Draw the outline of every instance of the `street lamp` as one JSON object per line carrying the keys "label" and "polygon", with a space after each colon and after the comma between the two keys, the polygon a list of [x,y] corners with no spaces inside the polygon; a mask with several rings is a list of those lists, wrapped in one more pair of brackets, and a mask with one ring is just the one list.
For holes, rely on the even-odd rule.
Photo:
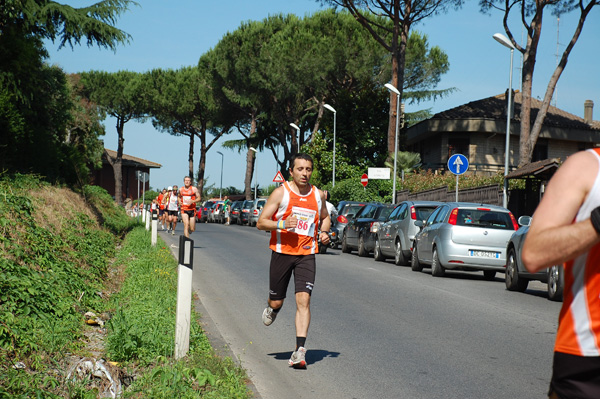
{"label": "street lamp", "polygon": [[395,93],[397,96],[396,119],[395,134],[395,145],[394,164],[393,173],[394,175],[393,182],[392,203],[395,203],[397,171],[397,164],[398,142],[398,136],[400,113],[400,93],[398,89],[389,83],[386,83],[384,86],[391,92]]}
{"label": "street lamp", "polygon": [[221,154],[222,160],[221,170],[220,185],[220,201],[222,198],[222,184],[223,170],[223,166],[224,154],[222,152],[218,151],[216,151],[220,156]]}
{"label": "street lamp", "polygon": [[254,162],[255,170],[255,186],[254,195],[254,199],[256,202],[257,194],[257,172],[258,174],[257,165],[257,150],[253,147],[248,148],[255,153],[255,164]]}
{"label": "street lamp", "polygon": [[330,105],[328,104],[324,104],[324,107],[334,113],[334,125],[333,146],[333,161],[332,182],[332,186],[335,187],[335,165],[336,145],[336,117],[337,113],[335,109]]}
{"label": "street lamp", "polygon": [[503,204],[504,208],[507,208],[508,202],[508,182],[507,178],[509,166],[509,157],[510,149],[509,145],[510,139],[510,128],[512,101],[512,82],[513,66],[514,46],[509,39],[499,33],[497,33],[492,36],[497,42],[510,49],[510,65],[508,98],[506,131],[505,148],[504,184],[503,187]]}
{"label": "street lamp", "polygon": [[297,130],[298,138],[298,145],[297,143],[298,149],[298,154],[300,151],[300,128],[294,123],[290,123],[290,126]]}

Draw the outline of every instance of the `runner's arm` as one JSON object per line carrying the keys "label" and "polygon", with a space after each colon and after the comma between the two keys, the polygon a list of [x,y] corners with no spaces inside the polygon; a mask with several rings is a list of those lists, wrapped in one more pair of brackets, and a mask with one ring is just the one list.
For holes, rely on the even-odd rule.
{"label": "runner's arm", "polygon": [[[259,230],[270,231],[277,230],[278,221],[272,219],[273,215],[276,213],[283,198],[284,188],[285,187],[281,186],[270,195],[260,215],[256,226]],[[291,228],[297,226],[297,219],[292,216],[285,220],[285,228]]]}
{"label": "runner's arm", "polygon": [[331,227],[331,218],[328,211],[326,203],[326,197],[324,192],[320,190],[319,191],[321,198],[321,204],[322,202],[320,213],[319,211],[320,217],[320,230],[323,232],[329,232]]}
{"label": "runner's arm", "polygon": [[523,263],[529,271],[534,272],[573,259],[586,251],[600,241],[600,236],[593,227],[589,219],[574,223],[577,214],[593,185],[598,171],[598,162],[594,154],[587,152],[580,152],[568,158],[551,179],[545,191],[544,195],[533,216],[532,222],[526,237],[522,252]]}

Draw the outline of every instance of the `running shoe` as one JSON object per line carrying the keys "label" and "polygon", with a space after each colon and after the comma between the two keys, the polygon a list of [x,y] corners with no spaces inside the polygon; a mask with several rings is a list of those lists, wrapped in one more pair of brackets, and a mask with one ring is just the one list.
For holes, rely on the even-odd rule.
{"label": "running shoe", "polygon": [[171,230],[171,234],[174,235],[175,235],[175,234],[174,230]]}
{"label": "running shoe", "polygon": [[289,360],[289,365],[295,368],[306,368],[306,359],[305,361],[306,350],[304,347],[300,347],[295,351],[293,352],[291,357]]}
{"label": "running shoe", "polygon": [[275,320],[277,316],[277,312],[276,314],[273,309],[269,306],[267,306],[263,312],[262,319],[263,323],[267,326],[270,326]]}

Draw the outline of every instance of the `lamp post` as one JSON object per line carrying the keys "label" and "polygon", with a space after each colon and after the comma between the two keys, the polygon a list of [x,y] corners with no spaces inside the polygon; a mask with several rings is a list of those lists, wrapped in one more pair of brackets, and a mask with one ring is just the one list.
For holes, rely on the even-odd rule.
{"label": "lamp post", "polygon": [[218,151],[216,151],[220,156],[221,154],[222,160],[221,168],[220,185],[220,196],[219,198],[221,201],[222,197],[222,185],[223,169],[223,165],[224,155],[222,152]]}
{"label": "lamp post", "polygon": [[392,203],[395,203],[397,171],[397,164],[398,142],[398,136],[400,113],[400,93],[398,89],[389,83],[383,85],[391,92],[395,93],[397,97],[396,117],[395,136],[395,145],[394,164],[393,173],[394,175],[393,182]]}
{"label": "lamp post", "polygon": [[298,145],[297,143],[298,150],[298,154],[300,151],[300,128],[294,123],[290,123],[290,126],[297,130],[298,138]]}
{"label": "lamp post", "polygon": [[248,148],[255,153],[255,165],[254,163],[255,169],[255,186],[254,195],[254,199],[256,202],[257,194],[257,155],[257,150],[253,147]]}
{"label": "lamp post", "polygon": [[507,110],[506,136],[505,141],[505,159],[504,174],[503,197],[503,204],[504,208],[507,208],[508,202],[508,182],[507,178],[509,166],[509,159],[510,149],[509,145],[510,141],[510,126],[512,107],[512,82],[513,66],[514,46],[509,39],[499,33],[497,33],[492,36],[497,42],[510,49],[510,62],[509,85],[507,100],[508,101]]}
{"label": "lamp post", "polygon": [[335,170],[336,162],[335,164],[336,148],[336,117],[337,113],[335,109],[330,105],[328,104],[324,104],[324,108],[325,108],[334,113],[334,125],[333,146],[333,161],[332,182],[332,187],[335,187]]}

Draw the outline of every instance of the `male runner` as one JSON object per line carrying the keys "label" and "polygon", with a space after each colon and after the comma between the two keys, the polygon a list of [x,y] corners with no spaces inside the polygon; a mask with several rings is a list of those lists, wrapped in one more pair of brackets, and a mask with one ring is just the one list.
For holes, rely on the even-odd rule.
{"label": "male runner", "polygon": [[159,194],[157,198],[157,202],[159,206],[158,216],[158,220],[161,226],[161,230],[165,230],[165,201],[167,193],[167,189],[163,187],[163,190]]}
{"label": "male runner", "polygon": [[168,190],[166,206],[167,218],[167,224],[168,228],[167,233],[172,233],[170,234],[175,235],[175,230],[178,219],[178,186],[172,186],[174,187],[169,186]]}
{"label": "male runner", "polygon": [[559,317],[559,324],[554,349],[553,370],[548,397],[554,399],[600,399],[600,185],[600,149],[594,148],[571,155],[552,177],[536,210],[522,250],[522,258],[527,270],[534,272],[564,262],[564,279],[563,302]]}
{"label": "male runner", "polygon": [[192,179],[187,175],[184,179],[184,186],[179,191],[179,203],[181,211],[182,220],[184,225],[184,236],[188,238],[190,233],[195,231],[195,223],[196,203],[200,201],[201,199],[198,189],[194,186],[192,186]]}
{"label": "male runner", "polygon": [[305,344],[310,321],[310,300],[315,278],[316,267],[315,258],[318,231],[321,230],[320,239],[326,245],[329,241],[330,218],[325,205],[325,194],[309,183],[313,170],[313,161],[309,155],[300,153],[292,156],[290,172],[293,180],[285,183],[274,191],[269,197],[257,222],[257,229],[271,231],[270,249],[273,251],[270,264],[269,292],[268,305],[262,316],[263,323],[268,326],[272,324],[283,304],[292,272],[294,273],[296,308],[295,324],[296,330],[296,348],[289,361],[290,366],[301,368],[306,367],[306,353]]}

